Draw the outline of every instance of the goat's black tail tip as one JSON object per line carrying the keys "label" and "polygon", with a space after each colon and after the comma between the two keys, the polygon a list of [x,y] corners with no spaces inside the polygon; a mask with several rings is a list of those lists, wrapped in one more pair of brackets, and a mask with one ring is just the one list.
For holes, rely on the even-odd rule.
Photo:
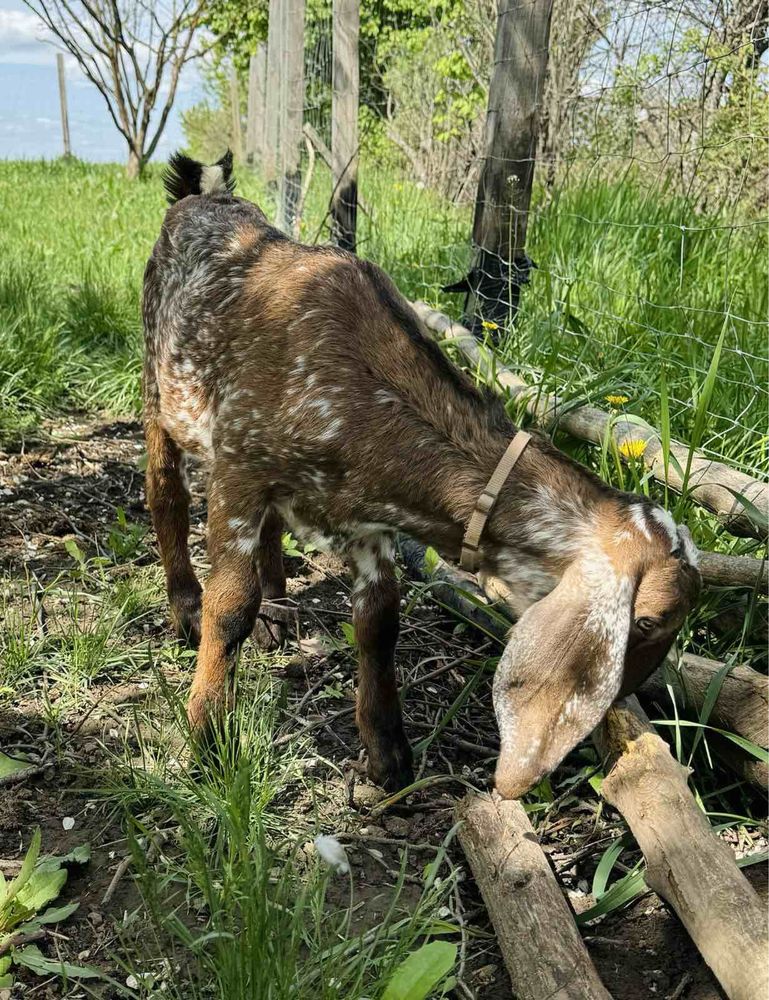
{"label": "goat's black tail tip", "polygon": [[191,195],[219,195],[232,193],[236,183],[232,176],[233,164],[233,153],[229,150],[213,165],[205,165],[177,151],[170,156],[163,180],[169,203],[173,204],[182,199]]}

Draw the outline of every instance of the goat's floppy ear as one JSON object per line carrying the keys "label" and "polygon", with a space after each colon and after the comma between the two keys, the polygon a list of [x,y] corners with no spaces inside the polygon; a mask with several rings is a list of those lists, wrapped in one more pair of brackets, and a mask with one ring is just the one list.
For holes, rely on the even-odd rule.
{"label": "goat's floppy ear", "polygon": [[517,623],[498,665],[494,681],[494,707],[500,732],[501,750],[495,778],[498,791],[505,798],[519,797],[559,764],[566,754],[596,726],[617,696],[621,686],[633,604],[634,584],[628,577],[621,577],[603,552],[573,563],[552,592],[528,609]]}

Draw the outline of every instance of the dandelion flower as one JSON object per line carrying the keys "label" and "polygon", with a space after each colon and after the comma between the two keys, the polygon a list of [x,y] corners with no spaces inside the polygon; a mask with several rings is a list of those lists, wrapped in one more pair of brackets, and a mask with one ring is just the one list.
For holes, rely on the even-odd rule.
{"label": "dandelion flower", "polygon": [[624,440],[619,447],[620,454],[629,459],[638,459],[644,454],[647,444],[645,440]]}
{"label": "dandelion flower", "polygon": [[344,848],[334,836],[319,835],[314,839],[314,844],[317,852],[320,857],[326,864],[335,869],[338,874],[347,874],[350,870],[348,859]]}
{"label": "dandelion flower", "polygon": [[609,394],[604,397],[607,402],[616,407],[621,406],[629,402],[629,397],[624,395],[616,394]]}
{"label": "dandelion flower", "polygon": [[483,329],[493,331],[499,330],[499,326],[494,322],[489,320],[483,320],[482,325]]}

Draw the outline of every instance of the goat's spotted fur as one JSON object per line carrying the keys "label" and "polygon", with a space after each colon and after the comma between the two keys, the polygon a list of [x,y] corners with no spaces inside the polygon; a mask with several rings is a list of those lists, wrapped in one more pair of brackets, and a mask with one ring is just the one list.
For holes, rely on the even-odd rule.
{"label": "goat's spotted fur", "polygon": [[[172,202],[145,273],[145,421],[148,451],[147,490],[166,573],[171,609],[178,629],[201,644],[188,712],[193,726],[201,728],[226,705],[228,660],[255,625],[262,599],[274,607],[286,594],[279,539],[284,523],[345,555],[353,573],[353,617],[360,657],[357,719],[373,779],[392,788],[411,778],[411,754],[402,727],[394,667],[399,598],[393,563],[393,535],[403,530],[457,559],[466,521],[515,430],[498,396],[479,390],[427,337],[409,306],[382,270],[341,250],[298,245],[273,228],[256,206],[231,195],[231,159],[209,168],[176,156],[166,183]],[[538,435],[517,463],[487,523],[480,547],[481,571],[505,580],[520,620],[501,659],[493,694],[503,745],[496,779],[503,794],[519,794],[549,769],[597,722],[621,689],[635,686],[663,657],[697,591],[696,551],[684,531],[647,499],[613,491]],[[188,503],[181,459],[189,451],[210,465],[208,542],[212,568],[203,599],[187,553]],[[282,630],[278,620],[271,622],[271,639]]]}

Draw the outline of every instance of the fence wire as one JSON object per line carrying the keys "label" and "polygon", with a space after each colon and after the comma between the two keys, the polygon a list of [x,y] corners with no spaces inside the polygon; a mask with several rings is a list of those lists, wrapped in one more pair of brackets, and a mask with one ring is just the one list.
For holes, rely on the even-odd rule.
{"label": "fence wire", "polygon": [[[548,390],[641,416],[659,427],[666,398],[673,435],[689,442],[697,432],[693,416],[718,345],[722,350],[699,450],[763,479],[767,473],[767,412],[769,408],[767,258],[769,115],[767,4],[761,0],[649,2],[645,0],[555,0],[550,35],[548,76],[538,100],[540,123],[526,250],[534,264],[515,323],[485,324],[502,359]],[[359,253],[384,265],[409,297],[429,300],[459,320],[465,307],[462,296],[441,291],[466,274],[472,258],[471,231],[484,150],[488,87],[495,64],[494,29],[496,8],[491,0],[476,0],[451,9],[428,6],[409,23],[367,37],[364,13],[361,43],[361,139]],[[329,1],[307,10],[305,118],[330,145],[332,29]],[[316,166],[319,212],[330,181]],[[304,235],[317,233],[309,202]]]}

